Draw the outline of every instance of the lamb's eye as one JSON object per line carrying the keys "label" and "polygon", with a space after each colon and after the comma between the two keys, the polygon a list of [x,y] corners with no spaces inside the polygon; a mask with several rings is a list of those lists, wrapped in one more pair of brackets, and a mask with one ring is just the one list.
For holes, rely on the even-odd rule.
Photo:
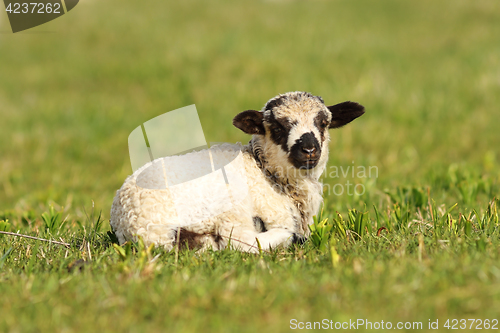
{"label": "lamb's eye", "polygon": [[273,128],[273,133],[277,135],[278,135],[282,134],[283,130],[282,132],[282,128],[278,127],[274,127],[276,128]]}
{"label": "lamb's eye", "polygon": [[326,121],[322,121],[320,124],[321,128],[323,128],[323,129],[327,127],[328,123]]}

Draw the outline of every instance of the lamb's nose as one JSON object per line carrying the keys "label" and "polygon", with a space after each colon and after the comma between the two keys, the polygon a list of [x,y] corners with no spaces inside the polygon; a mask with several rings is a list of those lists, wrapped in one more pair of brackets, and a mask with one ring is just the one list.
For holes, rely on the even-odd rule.
{"label": "lamb's nose", "polygon": [[316,149],[317,148],[312,147],[308,148],[310,147],[302,147],[302,149],[306,154],[311,155],[315,153]]}

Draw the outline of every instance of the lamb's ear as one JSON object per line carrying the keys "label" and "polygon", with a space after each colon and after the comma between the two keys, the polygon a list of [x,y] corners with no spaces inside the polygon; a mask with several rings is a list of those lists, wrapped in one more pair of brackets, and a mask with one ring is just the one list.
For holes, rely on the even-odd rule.
{"label": "lamb's ear", "polygon": [[233,125],[248,134],[259,134],[264,135],[265,131],[263,123],[263,113],[255,110],[248,110],[242,112],[235,116],[233,120]]}
{"label": "lamb's ear", "polygon": [[349,101],[330,106],[327,107],[332,115],[332,120],[329,126],[330,129],[344,126],[365,113],[363,106],[354,102]]}

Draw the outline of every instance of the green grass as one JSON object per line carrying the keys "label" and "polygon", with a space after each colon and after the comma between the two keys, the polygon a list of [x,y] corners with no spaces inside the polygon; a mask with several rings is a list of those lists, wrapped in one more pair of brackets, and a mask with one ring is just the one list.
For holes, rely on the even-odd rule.
{"label": "green grass", "polygon": [[[0,216],[0,229],[70,243],[69,247],[0,234],[0,331],[243,331],[289,331],[291,318],[302,322],[323,320],[420,321],[427,330],[429,320],[439,320],[441,330],[446,319],[500,319],[500,246],[498,214],[500,186],[498,112],[500,101],[500,4],[494,1],[345,1],[172,1],[86,0],[64,17],[26,32],[10,35],[6,15],[0,15]],[[246,142],[250,138],[230,125],[233,116],[243,110],[258,109],[275,94],[301,89],[322,96],[329,105],[349,99],[364,104],[368,113],[345,128],[333,131],[323,210],[315,235],[305,246],[252,256],[231,251],[166,253],[158,249],[149,250],[136,243],[117,249],[108,233],[109,210],[115,192],[131,172],[127,143],[128,134],[139,124],[163,113],[195,102],[208,142]],[[365,186],[361,195],[334,195],[335,184],[347,186],[347,182]],[[371,177],[331,173],[352,166],[378,169]]]}

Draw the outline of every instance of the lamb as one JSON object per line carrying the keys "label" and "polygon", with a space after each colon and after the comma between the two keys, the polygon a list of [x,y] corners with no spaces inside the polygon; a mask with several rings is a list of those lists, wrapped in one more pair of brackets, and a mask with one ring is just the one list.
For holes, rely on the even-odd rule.
{"label": "lamb", "polygon": [[[117,192],[112,205],[110,224],[120,243],[141,237],[146,245],[153,244],[170,250],[177,245],[197,249],[221,250],[229,245],[235,249],[248,252],[256,252],[260,249],[269,249],[303,242],[309,234],[308,225],[313,224],[313,217],[319,210],[322,200],[322,185],[318,179],[325,169],[328,158],[329,129],[342,127],[364,114],[364,106],[350,101],[326,107],[322,98],[305,92],[289,92],[270,99],[261,111],[249,110],[239,113],[233,120],[233,125],[253,137],[247,146],[224,144],[210,148],[211,158],[222,157],[233,161],[236,178],[232,185],[231,205],[224,208],[220,204],[223,187],[217,188],[213,179],[202,177],[188,187],[184,194],[191,197],[197,208],[191,207],[189,201],[180,206],[170,186],[161,186],[162,182],[171,183],[172,177],[163,178],[162,166],[174,161],[194,162],[200,160],[207,150],[155,160],[135,171]],[[198,189],[210,189],[213,194],[207,199],[197,199]],[[190,218],[183,222],[181,217],[185,212]],[[217,206],[208,215],[203,213]],[[199,212],[204,218],[196,218]]]}

